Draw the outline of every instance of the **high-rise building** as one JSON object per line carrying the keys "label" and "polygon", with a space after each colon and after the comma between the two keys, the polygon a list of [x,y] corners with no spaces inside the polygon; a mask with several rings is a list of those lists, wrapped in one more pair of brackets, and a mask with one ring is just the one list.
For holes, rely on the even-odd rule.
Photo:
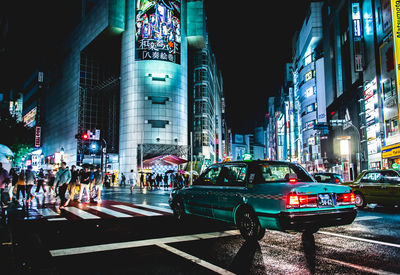
{"label": "high-rise building", "polygon": [[[207,144],[212,147],[207,154],[207,158],[217,161],[221,158],[223,151],[218,146],[223,143],[222,124],[222,78],[216,67],[216,61],[208,46],[203,1],[169,0],[165,1],[119,0],[84,0],[82,4],[81,21],[70,35],[54,58],[49,63],[49,71],[42,111],[42,139],[44,156],[51,156],[63,149],[64,153],[63,157],[69,164],[86,163],[100,164],[103,151],[110,157],[104,159],[112,169],[118,169],[123,172],[140,169],[142,161],[160,155],[175,155],[187,159],[189,147],[189,133],[194,130],[190,116],[196,90],[188,88],[198,86],[190,82],[197,79],[195,74],[201,73],[203,63],[193,66],[196,54],[192,55],[188,52],[207,54],[206,75],[213,78],[205,80],[207,87],[207,100],[215,100],[208,107],[195,114],[210,118],[207,122]],[[89,130],[93,139],[88,141],[82,141],[79,137]],[[97,145],[92,147],[87,144],[94,143]]]}
{"label": "high-rise building", "polygon": [[294,99],[295,108],[297,115],[298,133],[297,133],[300,150],[299,161],[305,165],[308,170],[315,171],[319,169],[323,169],[323,163],[321,151],[321,136],[319,132],[313,129],[317,124],[326,122],[325,87],[324,57],[320,55],[321,50],[318,46],[322,38],[322,15],[321,10],[323,2],[310,2],[309,10],[300,31],[296,36],[294,48],[293,65]]}

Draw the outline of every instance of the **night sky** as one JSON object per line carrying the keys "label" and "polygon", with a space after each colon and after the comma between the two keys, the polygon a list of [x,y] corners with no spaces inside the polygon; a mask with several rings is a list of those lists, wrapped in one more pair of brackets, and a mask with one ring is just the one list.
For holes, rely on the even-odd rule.
{"label": "night sky", "polygon": [[[309,1],[305,0],[254,1],[222,1],[206,0],[206,5],[208,16],[210,42],[215,53],[218,65],[224,77],[224,88],[226,103],[227,118],[234,133],[251,133],[255,126],[261,126],[267,110],[267,97],[276,95],[283,81],[284,64],[291,61],[292,49],[292,39],[295,31],[300,30],[304,20]],[[225,2],[227,5],[220,5]]]}
{"label": "night sky", "polygon": [[[300,29],[305,16],[309,0],[249,1],[227,1],[205,0],[208,17],[209,39],[224,79],[224,89],[228,124],[234,133],[250,133],[256,125],[261,125],[267,110],[267,97],[276,95],[283,80],[283,74],[284,64],[291,61],[291,43],[294,32]],[[13,87],[21,78],[25,79],[41,60],[55,49],[56,45],[74,25],[79,17],[80,0],[8,0],[0,2],[0,14],[6,14],[9,20],[7,52],[0,57],[0,89]]]}

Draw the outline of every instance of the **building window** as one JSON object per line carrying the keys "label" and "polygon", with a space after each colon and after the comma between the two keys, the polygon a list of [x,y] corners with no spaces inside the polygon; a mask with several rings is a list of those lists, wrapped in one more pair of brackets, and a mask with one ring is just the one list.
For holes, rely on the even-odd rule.
{"label": "building window", "polygon": [[385,121],[386,135],[387,138],[398,134],[399,130],[398,123],[398,119],[396,118],[392,118],[390,119]]}
{"label": "building window", "polygon": [[315,103],[313,103],[306,106],[306,114],[308,114],[314,112],[316,108],[315,107]]}
{"label": "building window", "polygon": [[165,120],[148,120],[148,124],[151,124],[152,128],[165,128],[166,125],[169,124],[169,121]]}
{"label": "building window", "polygon": [[163,97],[151,96],[147,98],[149,99],[147,100],[151,100],[152,102],[152,104],[161,104],[165,105],[168,100],[169,102],[169,98],[167,97]]}
{"label": "building window", "polygon": [[306,66],[312,62],[312,54],[310,54],[306,56],[304,60],[304,65]]}

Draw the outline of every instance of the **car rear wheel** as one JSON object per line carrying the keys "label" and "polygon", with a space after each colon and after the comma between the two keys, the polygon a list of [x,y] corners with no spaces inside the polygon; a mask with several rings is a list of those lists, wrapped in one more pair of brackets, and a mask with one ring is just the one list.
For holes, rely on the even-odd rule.
{"label": "car rear wheel", "polygon": [[173,214],[178,221],[183,221],[185,219],[186,215],[186,214],[183,202],[180,200],[178,199],[174,201],[172,209],[173,210]]}
{"label": "car rear wheel", "polygon": [[258,218],[253,211],[249,210],[245,210],[240,213],[239,212],[237,223],[238,227],[243,238],[251,241],[260,240],[264,237],[265,233],[265,229],[261,227]]}
{"label": "car rear wheel", "polygon": [[356,192],[355,195],[355,205],[359,208],[365,207],[366,203],[364,196],[360,192]]}

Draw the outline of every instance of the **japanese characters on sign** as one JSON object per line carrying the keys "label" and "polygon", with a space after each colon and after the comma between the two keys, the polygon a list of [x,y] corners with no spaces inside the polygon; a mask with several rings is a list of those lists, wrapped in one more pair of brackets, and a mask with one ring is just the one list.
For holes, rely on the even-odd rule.
{"label": "japanese characters on sign", "polygon": [[181,62],[181,23],[180,19],[181,0],[138,0],[136,8],[136,32],[135,36],[136,40],[136,60],[160,60],[172,62],[178,64]]}

